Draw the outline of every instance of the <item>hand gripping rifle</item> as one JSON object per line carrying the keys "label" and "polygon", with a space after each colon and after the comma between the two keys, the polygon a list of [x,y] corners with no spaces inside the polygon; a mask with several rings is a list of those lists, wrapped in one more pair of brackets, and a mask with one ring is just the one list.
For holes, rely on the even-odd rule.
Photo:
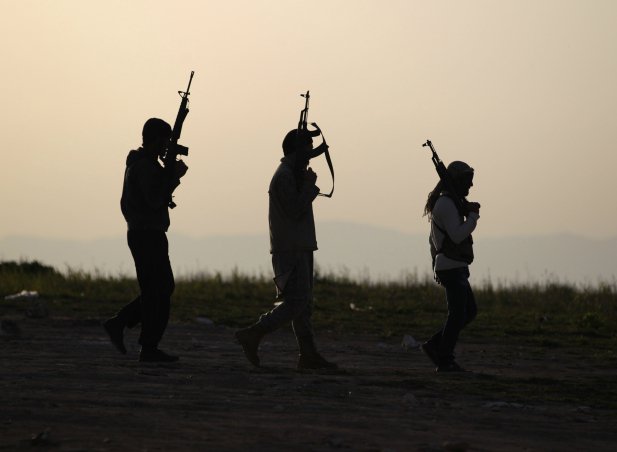
{"label": "hand gripping rifle", "polygon": [[[164,167],[170,176],[173,172],[177,156],[180,155],[188,156],[189,148],[178,143],[181,133],[184,121],[189,112],[188,106],[191,83],[194,75],[194,71],[191,71],[188,85],[186,91],[178,91],[178,93],[182,98],[173,128],[171,137],[164,157],[163,158]],[[177,206],[170,197],[168,206],[173,209]]]}
{"label": "hand gripping rifle", "polygon": [[431,141],[427,140],[422,146],[424,147],[428,146],[433,154],[431,159],[446,191],[447,191],[452,195],[451,197],[457,208],[463,215],[467,215],[467,200],[459,195],[456,189],[456,186],[452,177],[439,157],[434,148]]}
{"label": "hand gripping rifle", "polygon": [[[305,94],[300,95],[305,98],[305,106],[303,110],[301,110],[299,123],[298,124],[298,134],[302,131],[308,133],[311,137],[321,135],[324,144],[327,146],[325,138],[321,130],[315,122],[310,124],[317,130],[313,131],[308,131],[307,126],[307,121],[309,106],[310,94],[308,90]],[[326,148],[324,152],[325,156],[332,178],[332,188],[330,193],[319,193],[319,196],[324,196],[330,198],[332,197],[334,189],[334,178],[335,180],[333,165],[328,149]],[[317,156],[321,154],[321,152],[313,152],[309,154],[309,159]]]}

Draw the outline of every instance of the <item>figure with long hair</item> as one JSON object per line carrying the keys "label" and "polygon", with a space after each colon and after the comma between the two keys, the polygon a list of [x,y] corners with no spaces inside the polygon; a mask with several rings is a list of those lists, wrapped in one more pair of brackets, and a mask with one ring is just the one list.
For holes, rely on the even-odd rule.
{"label": "figure with long hair", "polygon": [[437,372],[449,372],[464,371],[455,360],[454,352],[461,330],[475,318],[477,311],[475,297],[469,282],[469,266],[473,260],[473,242],[471,234],[475,230],[479,216],[480,204],[473,202],[469,202],[465,199],[473,185],[474,170],[465,162],[455,161],[448,165],[447,170],[454,193],[449,192],[444,181],[440,180],[429,194],[423,212],[429,219],[431,227],[430,236],[431,253],[433,258],[433,268],[436,281],[444,288],[448,311],[445,323],[421,348],[435,365]]}

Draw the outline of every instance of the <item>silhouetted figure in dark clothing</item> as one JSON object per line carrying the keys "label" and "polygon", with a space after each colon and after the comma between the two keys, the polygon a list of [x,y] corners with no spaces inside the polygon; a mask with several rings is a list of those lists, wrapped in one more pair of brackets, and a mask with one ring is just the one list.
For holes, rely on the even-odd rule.
{"label": "silhouetted figure in dark clothing", "polygon": [[[434,256],[433,268],[436,280],[444,287],[448,310],[446,322],[421,348],[435,364],[437,372],[450,372],[464,370],[455,362],[454,351],[461,330],[476,317],[477,309],[474,295],[469,282],[469,266],[473,260],[473,243],[471,236],[479,218],[480,204],[473,202],[465,202],[463,212],[459,211],[452,198],[453,194],[446,191],[441,180],[429,195],[424,211],[429,217],[431,224],[431,233],[430,238]],[[473,185],[474,170],[464,162],[456,161],[447,166],[447,170],[451,177],[458,195],[464,198],[468,195],[470,189]]]}
{"label": "silhouetted figure in dark clothing", "polygon": [[305,130],[293,130],[288,133],[283,142],[284,156],[273,176],[269,188],[269,224],[272,261],[278,297],[283,299],[282,303],[269,312],[263,314],[256,324],[236,332],[236,337],[242,346],[246,356],[253,365],[260,366],[260,361],[257,353],[259,344],[264,335],[273,331],[291,321],[300,352],[297,366],[299,370],[306,369],[337,368],[336,364],[327,361],[316,350],[311,322],[313,303],[313,253],[317,247],[312,204],[319,193],[319,188],[315,185],[317,176],[308,165],[310,158],[320,155],[328,146],[324,143],[314,150],[311,133]]}
{"label": "silhouetted figure in dark clothing", "polygon": [[116,348],[122,353],[127,353],[123,341],[123,332],[125,327],[132,328],[141,322],[141,333],[139,339],[141,346],[139,360],[149,362],[170,362],[177,361],[178,357],[167,354],[158,348],[169,319],[170,309],[170,299],[175,287],[174,278],[169,259],[166,232],[170,224],[168,206],[173,192],[188,169],[184,162],[176,160],[174,168],[163,168],[158,159],[164,155],[171,136],[172,129],[169,124],[159,118],[150,118],[143,127],[143,146],[137,150],[130,151],[127,158],[121,202],[121,210],[128,224],[127,240],[135,265],[141,294],[119,311],[116,316],[106,321],[104,327]]}

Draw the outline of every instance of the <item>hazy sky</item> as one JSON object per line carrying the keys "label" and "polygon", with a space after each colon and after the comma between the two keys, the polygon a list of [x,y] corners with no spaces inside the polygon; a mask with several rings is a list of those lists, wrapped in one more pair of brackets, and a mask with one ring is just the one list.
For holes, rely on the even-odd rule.
{"label": "hazy sky", "polygon": [[[420,145],[430,137],[444,161],[465,160],[477,170],[471,198],[482,203],[479,233],[489,236],[572,232],[593,238],[616,235],[617,113],[617,2],[611,0],[421,1],[380,0],[162,1],[3,0],[0,31],[3,146],[0,173],[2,215],[0,237],[19,234],[65,238],[107,237],[122,234],[125,228],[119,202],[126,153],[140,144],[142,123],[153,115],[173,122],[180,101],[177,91],[185,88],[190,70],[195,70],[190,107],[181,142],[190,147],[189,171],[176,193],[177,210],[172,211],[172,230],[193,236],[267,232],[267,187],[282,153],[280,144],[285,133],[296,125],[303,100],[298,94],[311,89],[312,99],[309,120],[319,122],[330,144],[337,179],[334,199],[316,200],[316,221],[353,221],[414,233],[428,231],[421,214],[426,195],[437,181],[428,151]],[[322,158],[314,164],[323,191],[330,189],[330,178]]]}

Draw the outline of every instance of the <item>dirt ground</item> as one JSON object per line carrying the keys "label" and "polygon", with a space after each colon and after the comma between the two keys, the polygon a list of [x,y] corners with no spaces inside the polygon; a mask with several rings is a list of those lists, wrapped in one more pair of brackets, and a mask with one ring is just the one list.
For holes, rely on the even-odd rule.
{"label": "dirt ground", "polygon": [[221,326],[174,324],[168,328],[162,349],[181,355],[181,361],[172,365],[138,364],[137,331],[127,332],[126,341],[129,352],[125,357],[114,351],[98,321],[59,319],[16,319],[21,330],[20,337],[0,336],[0,450],[23,450],[44,448],[63,451],[224,451],[228,450],[269,451],[584,451],[617,450],[617,410],[596,408],[567,400],[543,400],[541,394],[528,403],[504,390],[503,382],[529,381],[531,377],[543,382],[583,381],[596,371],[617,377],[617,369],[595,369],[568,355],[567,350],[549,357],[511,344],[492,345],[469,342],[462,336],[458,359],[473,373],[436,375],[425,356],[418,349],[404,350],[396,340],[385,342],[376,337],[338,336],[322,332],[318,338],[324,355],[340,364],[341,372],[295,373],[296,348],[290,331],[281,331],[267,337],[261,348],[263,369],[251,368],[233,338],[233,329]]}

